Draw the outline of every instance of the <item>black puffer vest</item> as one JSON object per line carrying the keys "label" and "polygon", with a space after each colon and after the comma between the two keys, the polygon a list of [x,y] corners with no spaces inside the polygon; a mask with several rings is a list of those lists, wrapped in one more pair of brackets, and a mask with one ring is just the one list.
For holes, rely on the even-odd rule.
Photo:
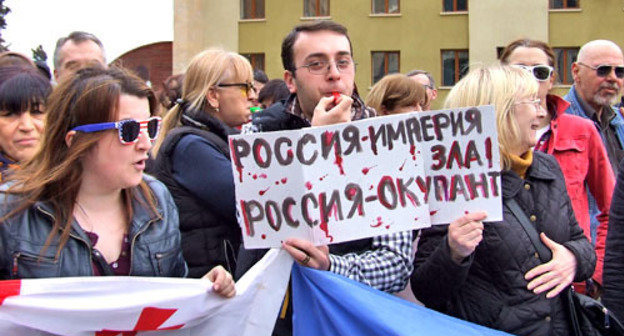
{"label": "black puffer vest", "polygon": [[182,116],[182,126],[173,129],[166,137],[160,148],[151,172],[168,187],[179,210],[183,255],[189,267],[189,277],[198,278],[204,275],[215,266],[221,265],[233,274],[236,268],[236,258],[241,241],[241,232],[237,223],[228,222],[204,204],[176,181],[173,176],[173,166],[172,157],[178,143],[185,135],[195,135],[203,138],[215,146],[225,156],[230,158],[227,135],[237,132],[205,113],[195,113],[187,111]]}

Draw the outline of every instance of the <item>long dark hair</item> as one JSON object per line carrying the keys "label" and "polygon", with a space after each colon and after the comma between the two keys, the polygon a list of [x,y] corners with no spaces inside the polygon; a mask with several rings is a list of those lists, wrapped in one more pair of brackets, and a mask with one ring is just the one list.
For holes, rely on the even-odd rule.
{"label": "long dark hair", "polygon": [[[48,247],[60,231],[60,239],[57,257],[68,239],[71,228],[74,206],[82,180],[82,160],[104,135],[102,132],[88,133],[77,132],[73,138],[71,146],[66,145],[66,135],[74,127],[86,124],[116,121],[118,113],[117,108],[120,96],[125,94],[148,99],[151,115],[158,109],[154,93],[141,79],[122,69],[85,68],[64,80],[56,87],[48,98],[47,107],[46,126],[41,147],[34,157],[8,179],[12,184],[6,193],[18,196],[17,204],[4,204],[12,209],[2,220],[6,219],[23,212],[39,201],[44,201],[51,205],[54,213],[54,224],[41,253]],[[151,190],[143,180],[138,186],[122,190],[128,225],[133,215],[131,199],[136,199],[149,209],[155,217],[159,216]]]}

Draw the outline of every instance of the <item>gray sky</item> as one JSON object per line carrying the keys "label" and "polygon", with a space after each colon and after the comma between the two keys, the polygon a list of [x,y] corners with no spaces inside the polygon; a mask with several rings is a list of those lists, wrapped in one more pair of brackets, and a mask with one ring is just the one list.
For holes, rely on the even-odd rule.
{"label": "gray sky", "polygon": [[23,53],[29,57],[33,57],[31,50],[41,44],[48,55],[48,64],[52,69],[52,62],[54,47],[57,39],[62,36],[67,36],[71,31],[78,30],[86,31],[94,34],[100,38],[105,46],[107,61],[111,61],[126,52],[143,45],[156,42],[173,40],[173,0],[5,0],[5,4],[12,10],[6,17],[7,23],[7,29],[1,32],[8,45],[10,50]]}

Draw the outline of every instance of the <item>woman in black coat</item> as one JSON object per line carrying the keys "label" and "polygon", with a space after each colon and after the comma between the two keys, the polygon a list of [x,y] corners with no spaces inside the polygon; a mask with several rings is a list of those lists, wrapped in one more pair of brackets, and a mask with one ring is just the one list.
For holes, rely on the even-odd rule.
{"label": "woman in black coat", "polygon": [[604,290],[603,299],[603,304],[612,311],[620,321],[624,321],[624,205],[624,171],[624,160],[620,162],[620,167],[615,188],[613,193],[610,212],[608,233],[607,235],[603,279]]}
{"label": "woman in black coat", "polygon": [[[553,156],[531,151],[536,141],[537,118],[544,113],[537,98],[537,83],[528,72],[515,68],[496,66],[473,70],[452,89],[446,101],[446,108],[485,105],[495,105],[501,162],[501,185],[503,201],[503,221],[482,223],[488,216],[484,213],[469,213],[444,226],[438,226],[423,230],[417,248],[414,273],[411,278],[411,284],[416,297],[427,306],[448,314],[489,327],[520,335],[569,335],[568,319],[559,294],[574,281],[583,281],[592,275],[596,259],[592,246],[584,235],[575,218],[560,168]],[[552,252],[552,260],[542,263],[536,250],[520,223],[508,208],[507,203],[513,197],[539,233],[542,241]]]}

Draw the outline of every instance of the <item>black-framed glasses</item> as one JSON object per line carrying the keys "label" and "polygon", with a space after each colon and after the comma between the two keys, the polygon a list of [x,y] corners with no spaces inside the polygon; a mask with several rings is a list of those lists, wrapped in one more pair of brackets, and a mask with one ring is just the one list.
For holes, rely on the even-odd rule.
{"label": "black-framed glasses", "polygon": [[615,71],[615,76],[619,79],[620,79],[624,78],[624,66],[608,65],[599,65],[595,67],[584,63],[582,62],[577,62],[577,64],[584,66],[596,71],[597,76],[601,77],[605,77],[609,75],[613,69],[614,73]]}
{"label": "black-framed glasses", "polygon": [[75,127],[70,130],[87,133],[97,132],[110,129],[117,129],[118,131],[119,139],[122,144],[127,145],[137,142],[141,131],[146,131],[150,140],[153,141],[157,138],[159,132],[161,119],[160,117],[152,117],[146,120],[140,121],[132,119],[127,119],[114,122],[87,124]]}
{"label": "black-framed glasses", "polygon": [[253,83],[249,82],[245,82],[243,83],[228,83],[218,84],[215,86],[220,87],[238,87],[242,90],[244,90],[248,98],[252,90],[255,94],[257,91]]}
{"label": "black-framed glasses", "polygon": [[338,60],[334,62],[330,61],[315,61],[295,68],[295,70],[302,68],[307,68],[310,73],[316,75],[324,75],[328,73],[333,63],[336,67],[339,72],[350,71],[356,64],[352,59],[348,58],[344,58]]}
{"label": "black-framed glasses", "polygon": [[518,64],[519,65],[511,65],[515,67],[521,68],[530,72],[534,77],[536,79],[539,81],[545,81],[549,80],[551,76],[554,69],[551,66],[547,65],[538,65],[530,66]]}

